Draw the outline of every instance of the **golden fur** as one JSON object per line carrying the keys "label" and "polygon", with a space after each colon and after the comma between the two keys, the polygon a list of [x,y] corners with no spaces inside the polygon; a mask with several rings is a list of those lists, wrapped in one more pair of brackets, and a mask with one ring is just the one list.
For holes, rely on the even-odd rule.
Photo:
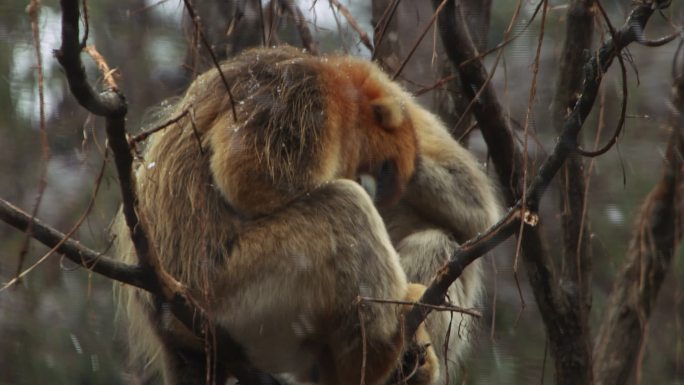
{"label": "golden fur", "polygon": [[[202,85],[208,83],[218,87],[212,94],[222,96],[222,114],[200,130],[207,133],[208,145],[214,149],[227,149],[213,152],[211,170],[218,188],[237,212],[249,217],[267,214],[325,182],[340,178],[355,179],[360,172],[368,172],[379,178],[384,177],[380,172],[383,166],[391,169],[391,179],[377,197],[384,203],[396,203],[414,170],[416,155],[416,139],[411,120],[406,117],[400,100],[383,85],[391,82],[369,62],[346,56],[322,58],[309,56],[290,48],[281,48],[278,53],[271,50],[250,51],[231,63],[238,63],[236,73],[231,65],[223,68],[232,85],[237,108],[238,123],[232,122],[227,94],[222,92],[223,83],[202,78],[216,78],[216,71],[210,71],[194,83]],[[283,58],[284,51],[292,54]]]}
{"label": "golden fur", "polygon": [[[418,105],[406,96],[406,109],[416,130],[420,155],[415,173],[401,201],[397,205],[379,209],[409,281],[427,285],[462,242],[474,237],[494,224],[502,216],[495,189],[473,156],[453,139],[439,119]],[[439,375],[432,379],[438,384],[445,383],[447,372],[453,381],[472,337],[474,322],[473,317],[459,313],[432,312],[425,323],[436,352],[440,366]],[[481,305],[482,290],[481,261],[477,260],[464,270],[459,279],[449,288],[448,299],[452,304],[465,308],[473,308]],[[446,340],[447,332],[451,326],[449,341]]]}
{"label": "golden fur", "polygon": [[[165,271],[188,286],[217,323],[229,331],[257,367],[272,373],[290,373],[300,380],[343,385],[360,383],[362,341],[355,300],[359,295],[378,298],[417,300],[423,288],[407,284],[407,280],[426,284],[459,243],[483,230],[495,221],[499,211],[491,186],[472,156],[449,136],[442,124],[371,63],[347,56],[311,57],[291,47],[250,50],[221,65],[232,88],[238,120],[233,121],[231,102],[215,68],[197,78],[166,119],[189,109],[191,115],[150,139],[143,164],[137,169],[138,210]],[[131,346],[141,366],[161,364],[167,384],[189,384],[203,381],[203,344],[145,294],[126,287],[121,298],[128,317]],[[397,366],[403,345],[399,322],[404,307],[381,304],[364,304],[362,312],[368,352],[365,379],[369,385],[382,383]],[[421,329],[417,334],[418,344],[429,344],[426,362],[411,383],[432,384],[447,371],[440,369],[449,315],[440,312],[427,318],[428,333]],[[481,283],[479,265],[473,264],[449,291],[453,303],[470,308],[479,302]],[[459,359],[464,353],[468,333],[472,320],[455,313],[448,361]],[[129,263],[136,260],[121,217],[115,223],[118,251]],[[369,194],[353,180],[369,174],[375,186]],[[218,373],[221,381],[228,373]]]}

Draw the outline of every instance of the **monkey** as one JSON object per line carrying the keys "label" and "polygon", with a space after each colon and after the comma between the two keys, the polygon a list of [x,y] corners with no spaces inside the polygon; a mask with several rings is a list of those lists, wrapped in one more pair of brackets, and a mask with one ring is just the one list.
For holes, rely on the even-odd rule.
{"label": "monkey", "polygon": [[[290,373],[299,381],[327,384],[359,384],[363,363],[365,383],[372,385],[389,381],[405,350],[400,321],[407,307],[354,301],[360,297],[416,301],[425,287],[408,282],[426,283],[460,243],[491,225],[498,215],[494,189],[471,155],[449,136],[441,121],[418,104],[372,62],[347,56],[314,57],[292,47],[251,49],[221,64],[221,75],[215,68],[197,77],[179,102],[162,116],[186,114],[176,125],[151,136],[141,165],[136,169],[137,210],[163,268],[198,296],[215,323],[227,329],[256,367],[272,373]],[[207,368],[201,364],[205,353],[203,343],[143,292],[122,287],[121,303],[129,321],[129,339],[138,361],[159,364],[166,385],[203,382]],[[448,359],[442,349],[449,323],[445,314],[432,314],[416,334],[416,343],[425,345],[425,356],[410,384],[433,384],[445,373],[440,364],[461,357],[468,342],[460,333],[452,333]],[[468,307],[478,304],[481,291],[480,269],[476,264],[469,267],[448,294],[457,305]],[[130,263],[136,258],[121,215],[114,222],[118,254]],[[472,320],[455,314],[456,323],[471,325]],[[223,383],[228,373],[217,373],[217,383]]]}
{"label": "monkey", "polygon": [[[354,301],[359,295],[389,299],[410,299],[415,287],[409,285],[381,218],[367,192],[352,179],[358,174],[370,174],[378,184],[373,198],[381,206],[397,202],[414,171],[416,155],[416,135],[399,102],[382,87],[389,80],[367,62],[345,57],[322,60],[284,48],[249,51],[222,66],[222,74],[233,88],[231,100],[217,72],[209,71],[194,82],[174,112],[192,111],[178,132],[166,131],[153,137],[145,155],[148,164],[137,169],[138,212],[164,269],[189,287],[211,311],[215,322],[226,329],[245,350],[249,360],[259,368],[276,373],[287,372],[304,381],[317,381],[323,384],[348,384],[360,382],[363,350],[367,349],[365,381],[369,384],[380,384],[396,366],[404,344],[399,319],[403,308],[368,303],[358,317]],[[132,340],[147,359],[161,353],[166,383],[183,383],[203,374],[173,371],[202,355],[203,347],[176,321],[155,317],[151,300],[135,290],[127,298]],[[129,240],[120,235],[118,248],[128,262],[134,258]],[[361,322],[366,333],[363,342],[359,336]],[[236,106],[237,121],[231,115],[232,103]],[[126,234],[119,220],[116,233]],[[151,330],[157,337],[155,341],[147,337]],[[268,293],[287,293],[283,298]]]}

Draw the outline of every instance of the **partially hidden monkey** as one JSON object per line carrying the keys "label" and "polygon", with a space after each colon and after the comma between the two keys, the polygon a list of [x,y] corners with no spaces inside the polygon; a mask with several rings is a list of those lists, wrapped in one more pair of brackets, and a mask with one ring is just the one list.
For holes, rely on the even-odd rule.
{"label": "partially hidden monkey", "polygon": [[[152,136],[137,172],[138,213],[164,270],[189,287],[216,323],[225,329],[244,349],[248,359],[258,368],[271,373],[289,373],[298,381],[335,385],[360,384],[362,365],[367,385],[383,384],[399,367],[405,344],[400,320],[407,306],[355,301],[359,297],[416,301],[424,288],[407,282],[426,283],[460,243],[491,225],[499,214],[493,190],[474,158],[451,138],[438,119],[418,105],[371,62],[347,56],[314,57],[290,47],[251,49],[220,65],[233,97],[229,98],[224,81],[215,68],[198,77],[164,119],[186,113],[176,125]],[[161,364],[165,384],[203,383],[207,368],[203,366],[204,344],[140,290],[124,287],[121,300],[128,319],[132,351],[143,366]],[[416,342],[426,345],[426,358],[409,383],[433,384],[446,373],[440,366],[463,355],[472,319],[455,313],[447,358],[443,355],[450,314],[440,313],[427,317],[427,329],[416,332]],[[450,291],[450,301],[465,308],[477,305],[480,294],[479,266],[472,264]],[[114,222],[118,252],[130,263],[136,258],[121,216]],[[221,384],[228,375],[218,367],[216,377]]]}

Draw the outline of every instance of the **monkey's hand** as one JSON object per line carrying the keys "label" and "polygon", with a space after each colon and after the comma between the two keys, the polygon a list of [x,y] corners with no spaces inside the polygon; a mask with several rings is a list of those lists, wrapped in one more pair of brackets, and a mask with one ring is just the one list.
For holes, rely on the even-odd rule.
{"label": "monkey's hand", "polygon": [[[417,330],[412,340],[405,346],[401,362],[388,379],[386,385],[400,384],[419,385],[432,385],[439,376],[439,362],[432,343],[430,336],[427,331],[424,323],[422,323]],[[425,290],[425,286],[413,283],[408,285],[406,301],[415,302],[419,300]],[[411,305],[405,305],[403,311],[404,314],[411,309]]]}

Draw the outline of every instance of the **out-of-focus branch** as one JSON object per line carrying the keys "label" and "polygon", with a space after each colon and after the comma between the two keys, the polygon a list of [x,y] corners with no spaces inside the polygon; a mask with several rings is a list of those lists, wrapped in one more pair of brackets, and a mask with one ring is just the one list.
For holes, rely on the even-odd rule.
{"label": "out-of-focus branch", "polygon": [[[503,221],[476,239],[465,244],[439,273],[427,289],[420,302],[437,305],[442,303],[447,289],[452,282],[456,280],[466,265],[498,244],[515,231],[523,216],[534,215],[541,197],[569,155],[578,150],[577,137],[594,104],[602,77],[614,59],[625,46],[639,39],[649,18],[658,7],[670,5],[667,1],[637,3],[623,27],[586,62],[581,95],[569,116],[565,119],[560,137],[552,152],[543,163],[527,190],[527,206],[522,208],[522,202],[517,202]],[[591,384],[590,358],[584,347],[572,338],[574,333],[583,333],[582,319],[577,313],[569,310],[564,292],[573,288],[559,288],[558,278],[543,251],[543,246],[536,227],[526,226],[523,235],[523,245],[524,259],[532,287],[550,339],[551,350],[556,360],[556,380],[558,384]],[[481,126],[496,168],[509,200],[520,197],[518,186],[521,182],[522,165],[520,153],[508,128],[493,90],[485,90],[476,102],[473,111]],[[458,64],[472,57],[474,51],[472,43],[463,32],[462,25],[456,18],[454,2],[450,1],[440,17],[442,40],[450,57],[463,79],[465,93],[469,88],[471,96],[484,84],[487,76],[480,60],[473,61],[465,67]],[[407,317],[406,332],[411,334],[428,313],[429,309],[414,306]],[[436,8],[442,1],[434,0],[433,4]]]}
{"label": "out-of-focus branch", "polygon": [[[560,204],[564,243],[563,247],[564,265],[559,273],[567,280],[580,283],[580,294],[588,309],[590,305],[590,260],[588,242],[588,229],[583,220],[585,200],[585,184],[582,159],[578,155],[574,154],[569,156],[560,173]],[[594,21],[593,0],[573,0],[570,4],[567,14],[566,37],[561,55],[552,112],[553,125],[557,133],[561,134],[565,118],[572,110],[581,90],[584,58],[591,48]]]}
{"label": "out-of-focus branch", "polygon": [[625,265],[616,280],[609,301],[607,314],[600,328],[594,349],[595,357],[594,371],[597,385],[617,385],[626,383],[637,364],[638,353],[643,343],[648,319],[662,283],[671,265],[671,261],[683,235],[681,226],[684,219],[684,208],[680,199],[684,191],[684,114],[684,77],[680,76],[675,82],[673,89],[673,104],[677,110],[672,115],[671,134],[665,159],[663,176],[647,197],[636,222]]}
{"label": "out-of-focus branch", "polygon": [[90,55],[95,62],[103,76],[103,80],[104,84],[108,87],[113,90],[118,90],[118,86],[114,77],[117,71],[116,69],[110,69],[108,65],[105,60],[100,53],[99,53],[94,45],[83,46],[83,51]]}
{"label": "out-of-focus branch", "polygon": [[[56,250],[75,263],[104,276],[146,290],[150,290],[140,267],[126,264],[101,254],[72,239],[67,239]],[[59,244],[65,238],[64,234],[46,225],[5,200],[0,199],[0,220],[22,231],[26,230],[31,225],[33,229],[32,237],[47,246],[52,248]]]}
{"label": "out-of-focus branch", "polygon": [[191,0],[183,0],[186,9],[203,45],[209,54],[213,64],[220,77],[231,102],[231,109],[233,120],[237,122],[237,114],[233,96],[232,93],[231,88],[220,66],[219,60],[203,29],[200,19],[193,6]]}
{"label": "out-of-focus branch", "polygon": [[[465,65],[460,64],[479,55],[460,16],[459,5],[450,0],[442,11],[438,22],[443,45],[448,56],[461,78],[462,92],[472,100],[479,91],[478,97],[472,107],[472,112],[481,127],[483,136],[489,147],[489,152],[496,167],[497,174],[502,185],[507,205],[512,206],[522,194],[522,169],[514,166],[522,164],[522,154],[515,144],[513,136],[502,108],[499,102],[492,84],[487,81],[488,76],[487,71],[481,60],[471,60]],[[436,10],[441,1],[433,0],[433,4]]]}
{"label": "out-of-focus branch", "polygon": [[347,7],[346,7],[337,0],[329,0],[330,3],[337,11],[343,15],[349,24],[350,27],[355,30],[358,35],[361,42],[363,44],[368,48],[370,52],[374,52],[374,48],[372,43],[368,35],[359,24],[353,16]]}
{"label": "out-of-focus branch", "polygon": [[[140,266],[127,264],[97,252],[70,238],[66,235],[32,217],[7,201],[0,199],[0,220],[24,232],[28,226],[32,226],[32,237],[48,247],[54,247],[58,245],[56,251],[61,253],[73,262],[100,275],[122,283],[128,284],[153,293],[158,289],[156,284],[150,279],[148,271]],[[238,378],[246,384],[262,384],[263,379],[272,379],[269,375],[256,370],[244,360],[244,354],[240,346],[236,344],[224,330],[217,327],[213,334],[217,342],[221,344],[217,351],[216,357]],[[171,312],[188,327],[199,336],[204,336],[203,321],[204,313],[194,307],[195,303],[189,302],[187,298],[180,295],[175,295],[168,301]],[[204,378],[198,378],[198,384],[204,384]],[[278,385],[275,381],[268,384]]]}
{"label": "out-of-focus branch", "polygon": [[298,5],[292,0],[279,0],[282,6],[291,16],[293,20],[302,41],[303,47],[307,49],[312,55],[318,55],[319,53],[318,47],[307,24],[307,21]]}
{"label": "out-of-focus branch", "polygon": [[[31,26],[36,59],[36,67],[38,84],[39,108],[39,127],[41,147],[41,164],[37,188],[37,192],[32,212],[32,217],[35,218],[39,211],[47,184],[47,170],[50,157],[50,150],[46,126],[44,77],[39,20],[40,1],[36,0],[31,0],[26,10],[31,21]],[[29,247],[32,230],[30,225],[25,229],[25,233],[19,253],[16,274],[16,280],[20,279],[23,266]]]}
{"label": "out-of-focus branch", "polygon": [[[586,356],[591,357],[591,335],[589,331],[588,315],[591,307],[591,257],[590,253],[588,224],[586,220],[585,197],[585,178],[583,161],[579,154],[574,153],[569,155],[560,171],[559,180],[559,198],[563,240],[561,265],[559,270],[560,280],[571,284],[578,289],[565,292],[568,310],[577,313],[580,319],[579,326],[587,329],[577,331],[578,342]],[[558,134],[562,133],[565,119],[571,111],[581,92],[584,61],[587,54],[591,49],[594,21],[593,0],[572,0],[567,11],[566,34],[563,49],[561,55],[552,110],[552,124]],[[587,365],[582,370],[591,371],[591,366]]]}
{"label": "out-of-focus branch", "polygon": [[[122,196],[122,209],[138,259],[138,266],[134,267],[117,264],[106,264],[121,282],[135,282],[136,286],[151,292],[158,300],[168,303],[173,314],[200,338],[209,339],[209,345],[214,345],[212,352],[221,363],[244,384],[258,384],[265,378],[272,379],[270,375],[257,371],[245,360],[242,349],[225,331],[217,327],[212,336],[205,335],[209,322],[208,317],[200,305],[191,297],[186,288],[163,270],[145,232],[145,223],[137,216],[135,182],[132,172],[133,158],[131,149],[126,138],[125,119],[127,109],[124,95],[114,90],[108,90],[98,94],[88,82],[80,57],[82,45],[79,39],[79,0],[61,0],[62,16],[62,45],[54,54],[64,69],[72,92],[82,106],[92,113],[105,117],[106,132],[110,147],[113,152]],[[86,267],[92,267],[94,271],[99,264],[96,256],[88,254],[93,261]],[[196,16],[186,0],[186,7],[194,20]],[[64,245],[73,245],[73,241],[66,241]],[[204,379],[198,379],[199,384]],[[204,38],[203,43],[208,44]]]}
{"label": "out-of-focus branch", "polygon": [[[55,51],[55,55],[65,71],[70,88],[79,103],[91,113],[105,117],[107,136],[114,156],[123,204],[123,211],[138,257],[141,268],[155,272],[159,269],[155,258],[150,258],[149,242],[135,210],[135,187],[132,174],[133,158],[125,136],[125,117],[127,110],[127,106],[124,96],[116,90],[110,89],[98,94],[94,90],[87,80],[84,67],[80,57],[82,48],[79,38],[79,4],[77,0],[62,0],[60,4],[62,9],[62,44],[59,50]],[[168,282],[169,287],[162,291],[162,282],[155,282],[158,288],[155,292],[160,293],[167,290],[170,296],[170,286],[179,286],[175,284],[171,285],[172,280]],[[161,278],[161,275],[151,274],[150,280],[156,281],[155,277]]]}
{"label": "out-of-focus branch", "polygon": [[112,90],[97,93],[88,82],[83,64],[80,58],[81,46],[79,39],[79,9],[77,0],[62,0],[60,4],[62,9],[62,46],[53,53],[65,71],[71,92],[80,104],[93,114],[100,116],[125,116],[127,109],[126,101],[122,95]]}

